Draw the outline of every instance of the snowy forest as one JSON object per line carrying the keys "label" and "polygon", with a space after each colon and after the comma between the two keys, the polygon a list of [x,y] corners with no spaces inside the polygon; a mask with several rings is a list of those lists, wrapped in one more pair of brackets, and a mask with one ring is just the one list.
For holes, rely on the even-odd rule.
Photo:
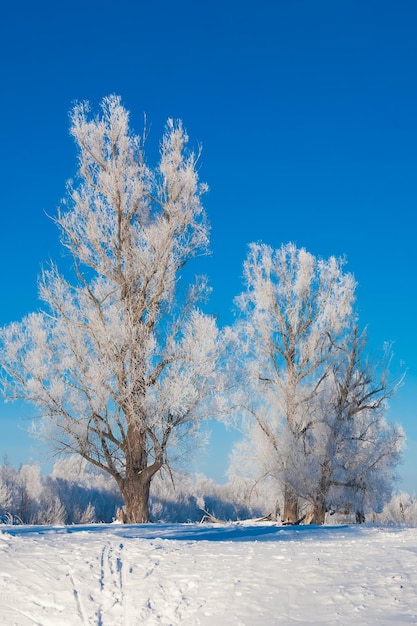
{"label": "snowy forest", "polygon": [[[146,132],[137,136],[129,126],[129,114],[117,96],[104,97],[99,114],[93,116],[87,103],[75,105],[71,117],[71,133],[78,149],[78,176],[67,184],[67,196],[54,218],[62,245],[73,261],[65,273],[52,263],[43,270],[38,283],[42,309],[0,329],[1,394],[6,401],[23,400],[35,408],[36,437],[44,439],[59,458],[49,476],[43,476],[36,464],[14,469],[6,463],[0,468],[0,519],[41,525],[120,521],[126,522],[224,520],[263,517],[286,524],[323,524],[338,520],[416,523],[417,503],[411,496],[394,494],[396,471],[404,444],[403,429],[387,420],[388,404],[402,382],[388,343],[375,353],[369,352],[366,321],[358,320],[355,279],[341,258],[319,258],[290,242],[276,249],[263,242],[249,243],[242,271],[242,292],[235,297],[235,322],[220,328],[215,317],[205,311],[210,292],[210,278],[198,275],[191,284],[185,284],[194,259],[209,252],[210,226],[202,203],[208,185],[199,181],[199,153],[191,152],[183,124],[169,119],[160,146],[159,164],[150,166],[145,152]],[[219,486],[203,476],[192,477],[180,469],[201,444],[201,425],[215,418],[242,434],[231,455],[228,484]]]}

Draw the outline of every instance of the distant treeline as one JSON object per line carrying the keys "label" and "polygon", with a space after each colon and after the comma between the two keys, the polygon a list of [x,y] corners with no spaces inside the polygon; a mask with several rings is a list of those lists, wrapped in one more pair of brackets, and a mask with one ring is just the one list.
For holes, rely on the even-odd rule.
{"label": "distant treeline", "polygon": [[[40,468],[37,464],[23,465],[17,469],[6,463],[0,467],[0,521],[7,522],[13,520],[27,524],[59,524],[110,523],[116,519],[117,511],[124,505],[116,484],[106,473],[97,470],[77,457],[59,460],[54,466],[50,475],[42,475]],[[159,522],[198,522],[206,515],[225,520],[240,519],[262,514],[260,505],[246,506],[229,485],[216,485],[205,477],[191,477],[183,475],[169,476],[165,474],[153,480],[150,506],[152,521]]]}
{"label": "distant treeline", "polygon": [[[100,523],[110,523],[116,520],[117,512],[124,505],[116,484],[106,473],[98,471],[77,457],[72,457],[56,462],[50,475],[42,475],[40,467],[34,464],[24,465],[17,469],[6,463],[0,466],[0,522],[48,525],[58,525]],[[153,480],[150,502],[151,517],[153,522],[185,523],[206,520],[235,521],[241,519],[268,517],[280,521],[279,504],[272,501],[268,490],[261,491],[251,488],[242,481],[233,481],[223,485],[217,485],[204,476],[173,475],[163,474]],[[417,498],[406,493],[395,494],[379,515],[368,510],[366,518],[369,523],[417,525]],[[354,516],[347,513],[328,511],[326,523],[354,521]]]}

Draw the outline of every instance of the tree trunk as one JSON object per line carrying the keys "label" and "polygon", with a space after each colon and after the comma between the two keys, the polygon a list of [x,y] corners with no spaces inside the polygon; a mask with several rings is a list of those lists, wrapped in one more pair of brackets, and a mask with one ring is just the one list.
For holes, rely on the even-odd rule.
{"label": "tree trunk", "polygon": [[357,524],[360,524],[365,523],[366,519],[365,520],[365,515],[362,510],[357,510],[355,513],[355,520]]}
{"label": "tree trunk", "polygon": [[313,524],[323,525],[325,521],[325,514],[326,510],[324,502],[319,501],[315,502],[314,501],[313,510],[313,514],[311,522]]}
{"label": "tree trunk", "polygon": [[152,476],[149,476],[149,472],[142,472],[141,474],[133,473],[126,476],[120,483],[120,490],[125,503],[124,508],[124,520],[128,523],[147,523],[150,521],[149,508],[149,497],[151,480]]}
{"label": "tree trunk", "polygon": [[331,464],[330,457],[326,455],[326,457],[321,466],[321,475],[317,490],[316,497],[313,507],[313,517],[311,523],[320,525],[324,524],[325,520],[326,504],[331,484]]}
{"label": "tree trunk", "polygon": [[284,500],[284,506],[283,523],[288,524],[294,524],[298,522],[299,518],[299,505],[298,498],[291,489],[291,488],[285,485]]}

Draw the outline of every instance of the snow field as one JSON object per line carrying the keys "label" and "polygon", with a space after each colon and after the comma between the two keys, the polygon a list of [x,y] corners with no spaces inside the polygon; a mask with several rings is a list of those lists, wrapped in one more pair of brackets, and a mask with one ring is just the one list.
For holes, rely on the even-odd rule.
{"label": "snow field", "polygon": [[388,624],[417,624],[417,528],[387,529],[376,527],[279,527],[271,524],[257,525],[166,525],[126,526],[114,524],[64,527],[0,527],[0,625],[5,626],[134,626],[138,625],[233,626],[253,626],[277,624],[381,625]]}

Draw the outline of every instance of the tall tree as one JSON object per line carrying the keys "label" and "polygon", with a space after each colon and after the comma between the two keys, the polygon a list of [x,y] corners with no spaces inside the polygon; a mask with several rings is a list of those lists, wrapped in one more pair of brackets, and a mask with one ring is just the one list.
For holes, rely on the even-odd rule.
{"label": "tall tree", "polygon": [[200,199],[207,186],[199,184],[196,168],[197,156],[186,149],[187,136],[181,124],[169,120],[161,145],[159,165],[151,170],[146,161],[143,141],[130,130],[128,113],[116,95],[102,100],[100,114],[92,118],[87,104],[77,105],[72,112],[71,131],[79,150],[78,180],[68,186],[68,198],[55,219],[60,230],[62,243],[72,256],[74,273],[71,283],[53,266],[43,272],[38,289],[46,309],[1,330],[1,356],[4,394],[10,398],[22,398],[36,405],[43,420],[42,432],[60,452],[77,454],[114,476],[124,498],[128,522],[145,522],[149,520],[148,502],[151,477],[190,447],[200,421],[210,412],[209,404],[216,384],[215,367],[224,341],[214,320],[194,307],[207,290],[205,280],[197,280],[180,303],[176,297],[182,268],[193,257],[208,250],[208,228]]}
{"label": "tall tree", "polygon": [[273,464],[283,485],[284,495],[283,520],[294,524],[299,517],[299,497],[294,480],[303,458],[303,435],[309,429],[311,417],[309,409],[328,373],[329,357],[335,341],[343,333],[351,319],[355,282],[351,274],[343,272],[343,262],[333,257],[327,260],[318,259],[304,249],[290,243],[276,250],[264,244],[251,244],[244,268],[246,291],[237,298],[237,303],[244,316],[240,324],[241,344],[248,353],[245,365],[246,377],[245,409],[275,460]]}

